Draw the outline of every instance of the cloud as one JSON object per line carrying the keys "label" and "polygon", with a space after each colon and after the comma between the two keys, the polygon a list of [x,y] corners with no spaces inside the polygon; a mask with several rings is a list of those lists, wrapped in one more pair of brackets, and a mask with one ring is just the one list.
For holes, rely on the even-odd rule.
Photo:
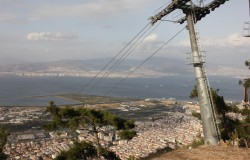
{"label": "cloud", "polygon": [[163,45],[163,42],[159,40],[159,38],[157,34],[151,34],[147,36],[139,47],[140,50],[154,51]]}
{"label": "cloud", "polygon": [[93,19],[94,18],[100,18],[110,16],[115,16],[120,13],[122,12],[137,11],[137,10],[142,8],[150,2],[152,2],[152,0],[119,0],[120,1],[114,0],[95,0],[85,3],[77,4],[53,6],[44,6],[40,8],[35,11],[34,12],[32,16],[37,17],[47,18],[60,17],[81,17]]}
{"label": "cloud", "polygon": [[145,42],[155,42],[157,40],[158,36],[157,34],[152,34],[150,35],[145,38]]}
{"label": "cloud", "polygon": [[[238,66],[243,65],[244,61],[249,58],[250,41],[249,38],[244,37],[241,35],[237,33],[233,33],[223,38],[211,38],[201,39],[201,42],[202,48],[205,52],[207,64],[210,63],[209,65],[218,64],[228,64],[231,66],[236,65],[234,66]],[[184,40],[186,41],[181,41],[173,46],[178,47],[178,50],[183,49],[187,50],[186,51],[186,52],[190,52],[191,46],[189,40]]]}
{"label": "cloud", "polygon": [[0,21],[4,21],[14,19],[18,18],[17,17],[17,15],[10,13],[0,13]]}
{"label": "cloud", "polygon": [[26,2],[20,2],[20,0],[1,0],[0,3],[1,6],[6,5],[12,4],[10,5],[17,4],[22,4]]}
{"label": "cloud", "polygon": [[[25,6],[26,4],[26,2],[22,2],[19,0],[1,0],[0,3],[0,21],[5,21],[16,20],[20,19],[20,17],[21,13],[19,9]],[[23,10],[27,11],[26,7],[24,10],[23,8]]]}
{"label": "cloud", "polygon": [[[154,0],[118,0],[120,1],[114,0],[92,0],[87,2],[81,1],[82,2],[77,1],[73,1],[70,3],[55,3],[54,1],[50,2],[46,1],[46,2],[37,4],[32,2],[29,4],[20,4],[18,8],[22,8],[27,12],[22,12],[22,10],[18,10],[12,6],[12,3],[2,2],[6,8],[9,7],[12,14],[15,14],[16,20],[23,21],[34,21],[44,19],[70,18],[74,17],[80,18],[96,20],[106,17],[113,17],[125,12],[137,11],[144,8],[148,4]],[[1,20],[13,20],[8,17]],[[2,15],[6,12],[0,11]],[[18,3],[14,6],[18,7]]]}
{"label": "cloud", "polygon": [[[239,47],[243,47],[250,46],[250,43],[249,38],[244,37],[241,35],[237,33],[234,33],[225,38],[220,38],[214,39],[216,38],[205,39],[201,39],[201,42],[202,46],[207,47]],[[190,46],[190,42],[186,40],[187,41],[180,41],[178,45],[185,47],[189,47]]]}
{"label": "cloud", "polygon": [[27,40],[32,41],[39,41],[43,40],[48,41],[55,41],[70,40],[78,38],[77,34],[74,32],[57,32],[53,33],[49,32],[39,32],[41,33],[36,32],[32,32],[27,35]]}
{"label": "cloud", "polygon": [[45,19],[69,18],[75,17],[82,18],[90,20],[94,20],[106,17],[111,17],[118,16],[122,13],[129,13],[132,11],[137,11],[143,8],[154,0],[135,0],[137,1],[131,0],[102,0],[80,1],[74,1],[70,2],[66,0],[62,1],[57,0],[58,3],[54,1],[49,4],[45,2],[38,3],[31,1],[24,1],[20,2],[20,0],[0,0],[0,21],[10,20],[14,22],[18,22],[37,21]]}
{"label": "cloud", "polygon": [[202,40],[202,45],[206,46],[210,46],[227,47],[240,47],[249,46],[250,44],[250,42],[248,38],[244,37],[241,35],[237,33],[233,33],[235,34],[232,34],[225,38],[219,39],[206,39]]}
{"label": "cloud", "polygon": [[250,44],[249,38],[243,37],[241,36],[243,35],[240,35],[236,33],[231,35],[227,38],[227,42],[232,45],[235,46],[249,46]]}

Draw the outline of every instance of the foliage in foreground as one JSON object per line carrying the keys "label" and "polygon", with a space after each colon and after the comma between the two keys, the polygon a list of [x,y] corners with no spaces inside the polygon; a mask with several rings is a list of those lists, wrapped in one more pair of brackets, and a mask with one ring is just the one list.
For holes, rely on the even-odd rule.
{"label": "foliage in foreground", "polygon": [[205,144],[204,141],[204,139],[202,138],[198,140],[194,140],[188,147],[196,148],[200,146]]}
{"label": "foliage in foreground", "polygon": [[246,68],[247,66],[250,70],[250,58],[248,61],[245,61]]}
{"label": "foliage in foreground", "polygon": [[[246,102],[250,100],[248,98],[249,94],[248,96],[248,91],[250,87],[250,78],[247,78],[243,80],[239,80],[239,85],[241,85],[245,88],[245,92],[246,96],[244,100]],[[247,69],[250,69],[250,60],[246,61],[245,62],[245,66],[249,68]]]}
{"label": "foliage in foreground", "polygon": [[[132,130],[135,126],[134,121],[132,120],[126,120],[118,117],[105,111],[96,110],[92,109],[84,108],[78,108],[66,107],[60,108],[56,106],[53,102],[50,102],[50,106],[48,108],[47,106],[47,111],[51,114],[52,118],[52,121],[44,126],[46,130],[58,130],[66,128],[69,128],[74,130],[79,128],[86,127],[90,128],[92,133],[94,134],[95,140],[95,146],[96,151],[97,159],[101,159],[101,157],[108,159],[112,157],[116,157],[114,153],[108,151],[102,148],[100,144],[100,140],[98,136],[101,127],[106,126],[111,126],[115,127],[115,129],[120,131],[121,138],[124,139],[132,139],[136,134],[136,132]],[[80,151],[79,155],[80,154],[84,154]]]}
{"label": "foliage in foreground", "polygon": [[132,138],[136,136],[136,132],[134,131],[126,130],[124,130],[120,132],[119,135],[120,138],[123,139],[131,140]]}
{"label": "foliage in foreground", "polygon": [[58,130],[62,128],[67,128],[76,129],[80,127],[83,127],[87,125],[90,125],[95,128],[100,128],[100,127],[109,125],[113,126],[118,130],[125,130],[123,129],[129,130],[134,128],[135,127],[134,122],[134,120],[126,120],[118,117],[106,111],[84,108],[76,108],[68,107],[60,108],[55,105],[53,101],[52,100],[49,107],[47,107],[47,111],[51,114],[52,118],[52,121],[44,126],[46,128],[45,129],[53,131],[54,130]]}
{"label": "foliage in foreground", "polygon": [[[219,126],[221,134],[221,137],[224,141],[229,140],[233,140],[233,141],[237,138],[239,138],[241,143],[240,142],[240,146],[244,147],[248,147],[250,143],[250,110],[246,108],[241,111],[240,111],[234,106],[230,106],[225,103],[224,98],[223,96],[219,96],[218,94],[219,90],[215,90],[211,89],[212,96],[215,107],[216,112],[218,116],[220,122]],[[242,113],[241,114],[246,118],[242,121],[237,120],[239,119],[233,119],[226,114],[230,112]],[[197,87],[194,87],[193,91],[191,92],[190,97],[194,98],[194,97],[198,96],[197,89]]]}
{"label": "foliage in foreground", "polygon": [[192,116],[193,116],[199,119],[200,121],[201,119],[201,114],[196,112],[192,112]]}
{"label": "foliage in foreground", "polygon": [[[68,151],[64,151],[59,154],[55,159],[56,160],[85,160],[94,159],[98,159],[97,152],[97,151],[93,144],[88,142],[82,141],[84,142],[74,142],[74,144]],[[101,156],[106,159],[111,160],[119,160],[119,158],[112,152],[105,149],[101,148]]]}
{"label": "foliage in foreground", "polygon": [[64,151],[59,154],[55,159],[56,160],[69,160],[86,159],[90,159],[96,158],[96,150],[94,146],[90,143],[84,142],[78,143],[80,142],[74,142],[74,144],[68,151]]}
{"label": "foliage in foreground", "polygon": [[7,138],[9,134],[10,134],[8,130],[6,130],[1,124],[0,127],[0,160],[4,160],[7,159],[7,156],[4,152],[3,154],[3,149],[7,141]]}

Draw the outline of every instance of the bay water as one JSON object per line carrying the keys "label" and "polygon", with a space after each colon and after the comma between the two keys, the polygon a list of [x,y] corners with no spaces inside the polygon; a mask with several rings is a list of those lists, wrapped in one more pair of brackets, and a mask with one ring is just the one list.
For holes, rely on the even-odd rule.
{"label": "bay water", "polygon": [[[80,102],[67,99],[60,98],[54,95],[65,94],[85,94],[92,95],[109,96],[127,98],[174,98],[177,100],[181,100],[190,101],[189,95],[194,86],[195,82],[194,75],[188,76],[173,76],[158,78],[129,78],[120,83],[122,80],[119,78],[110,78],[103,81],[94,81],[89,85],[87,85],[91,78],[83,77],[31,77],[9,76],[0,76],[0,106],[47,106],[52,99],[57,105],[72,104],[77,104]],[[229,76],[209,76],[210,86],[215,89],[219,89],[219,95],[222,95],[226,101],[242,101],[243,97],[243,87],[238,84],[239,79]]]}

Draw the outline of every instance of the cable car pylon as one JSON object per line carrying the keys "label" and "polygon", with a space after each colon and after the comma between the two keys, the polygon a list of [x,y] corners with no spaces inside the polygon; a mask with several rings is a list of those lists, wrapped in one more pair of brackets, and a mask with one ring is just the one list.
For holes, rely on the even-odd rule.
{"label": "cable car pylon", "polygon": [[202,58],[202,54],[199,48],[199,41],[195,27],[195,24],[203,18],[212,11],[213,11],[228,0],[215,0],[208,4],[203,6],[199,6],[194,4],[191,0],[173,0],[170,4],[160,12],[154,16],[150,18],[152,26],[153,25],[164,17],[177,9],[181,9],[186,16],[176,21],[176,22],[181,24],[187,21],[187,28],[189,32],[192,54],[192,63],[194,68],[199,102],[200,106],[202,125],[203,129],[204,139],[206,144],[217,145],[220,139],[220,133],[218,128],[214,106],[207,79],[204,65],[204,61]]}
{"label": "cable car pylon", "polygon": [[[243,36],[246,37],[250,37],[250,20],[248,21],[243,23]],[[249,19],[250,17],[250,0],[249,1]]]}

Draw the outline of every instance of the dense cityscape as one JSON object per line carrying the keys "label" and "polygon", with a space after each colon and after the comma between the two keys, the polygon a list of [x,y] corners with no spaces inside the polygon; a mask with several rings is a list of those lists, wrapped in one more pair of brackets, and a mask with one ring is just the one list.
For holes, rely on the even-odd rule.
{"label": "dense cityscape", "polygon": [[[198,106],[194,105],[186,104],[188,106],[192,106],[185,109],[181,106],[173,99],[145,99],[145,101],[121,103],[119,108],[112,107],[112,111],[115,109],[121,113],[127,114],[148,108],[152,108],[152,114],[145,118],[141,118],[134,123],[136,124],[135,131],[137,132],[137,136],[131,140],[124,140],[120,139],[117,131],[111,126],[104,127],[98,135],[101,141],[102,146],[105,147],[114,152],[122,159],[126,159],[132,156],[137,158],[144,157],[156,152],[160,149],[168,147],[175,148],[176,146],[187,145],[191,143],[194,140],[202,135],[202,130],[200,120],[190,114],[190,109],[194,111],[198,111]],[[54,158],[62,151],[68,150],[72,146],[74,141],[87,141],[91,142],[95,141],[95,137],[88,128],[78,129],[74,131],[68,130],[49,132],[42,129],[41,124],[28,125],[30,128],[26,130],[14,132],[8,137],[8,141],[4,148],[4,153],[8,154],[10,159],[33,159],[37,158],[50,159]],[[45,124],[48,119],[48,114],[45,107],[1,107],[0,109],[1,123],[15,126],[22,125],[27,125],[33,121],[43,121]],[[165,113],[158,114],[153,112],[154,108],[152,104],[157,101],[159,103],[165,104]],[[174,112],[168,109],[175,107],[183,111],[181,112]],[[90,105],[84,105],[87,106],[94,107]]]}

